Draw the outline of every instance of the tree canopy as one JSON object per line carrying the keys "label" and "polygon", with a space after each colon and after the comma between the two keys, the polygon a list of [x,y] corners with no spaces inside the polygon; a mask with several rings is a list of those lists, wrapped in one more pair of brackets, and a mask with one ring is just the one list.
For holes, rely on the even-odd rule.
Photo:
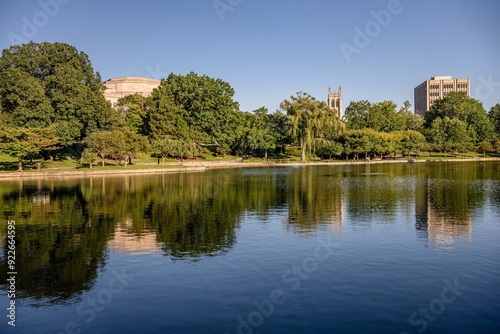
{"label": "tree canopy", "polygon": [[16,157],[19,171],[23,169],[23,160],[36,158],[53,159],[70,154],[77,160],[90,166],[98,159],[113,159],[125,166],[141,152],[159,158],[172,157],[180,160],[208,155],[239,155],[243,157],[260,156],[267,160],[269,153],[281,160],[281,155],[296,155],[299,146],[301,161],[305,162],[308,154],[312,157],[331,158],[342,155],[347,158],[395,156],[417,152],[423,149],[459,153],[476,150],[484,154],[500,151],[500,103],[487,113],[480,102],[462,93],[452,92],[436,102],[423,117],[410,111],[411,104],[406,100],[400,108],[392,101],[370,102],[366,100],[350,102],[342,121],[326,103],[306,93],[300,92],[283,101],[273,114],[265,106],[250,112],[241,110],[238,102],[234,100],[235,91],[227,81],[191,72],[185,75],[170,73],[149,96],[131,95],[120,98],[114,110],[103,95],[105,89],[98,71],[94,71],[88,56],[73,46],[63,43],[31,43],[15,45],[3,50],[0,59],[0,152]]}
{"label": "tree canopy", "polygon": [[74,47],[64,43],[30,43],[21,45],[15,45],[3,50],[0,60],[0,101],[2,114],[0,116],[6,124],[13,126],[20,126],[28,128],[37,128],[55,124],[56,131],[60,144],[70,144],[80,140],[87,135],[96,130],[109,127],[113,120],[113,111],[110,105],[103,96],[103,87],[99,73],[94,71],[88,56]]}

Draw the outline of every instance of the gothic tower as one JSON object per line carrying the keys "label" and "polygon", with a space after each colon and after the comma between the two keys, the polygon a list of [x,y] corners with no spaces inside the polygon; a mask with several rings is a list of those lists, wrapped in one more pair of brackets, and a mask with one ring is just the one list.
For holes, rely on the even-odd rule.
{"label": "gothic tower", "polygon": [[337,111],[337,115],[341,118],[343,117],[342,102],[342,90],[340,86],[339,87],[338,91],[332,91],[330,87],[328,89],[328,106],[332,109]]}

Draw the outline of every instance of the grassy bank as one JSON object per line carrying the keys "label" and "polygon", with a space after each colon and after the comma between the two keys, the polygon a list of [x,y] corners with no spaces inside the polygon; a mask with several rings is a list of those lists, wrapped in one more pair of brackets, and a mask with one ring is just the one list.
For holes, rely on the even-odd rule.
{"label": "grassy bank", "polygon": [[[297,165],[301,164],[299,156],[289,156],[271,157],[267,163],[264,159],[255,157],[243,160],[242,158],[232,156],[222,157],[212,157],[186,160],[182,162],[166,158],[163,163],[158,164],[157,159],[144,154],[139,156],[125,167],[113,160],[104,160],[104,168],[101,162],[95,164],[90,169],[88,165],[83,166],[70,157],[63,160],[48,161],[36,160],[25,162],[22,173],[17,171],[17,160],[7,155],[0,155],[0,178],[5,179],[21,177],[40,177],[55,176],[133,174],[164,173],[201,171],[214,168],[225,168]],[[415,162],[436,161],[451,161],[500,160],[499,154],[486,155],[475,153],[469,153],[462,156],[445,155],[441,153],[430,153],[426,152],[412,158]],[[309,157],[307,164],[316,165],[333,165],[379,163],[408,163],[408,157],[400,157],[396,159],[373,159],[369,161],[364,159],[356,160],[328,160]],[[42,168],[37,170],[37,163],[41,163]]]}

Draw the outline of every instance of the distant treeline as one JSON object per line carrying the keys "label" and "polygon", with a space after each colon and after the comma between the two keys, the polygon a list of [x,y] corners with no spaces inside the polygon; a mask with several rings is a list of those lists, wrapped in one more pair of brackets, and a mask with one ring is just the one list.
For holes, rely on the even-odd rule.
{"label": "distant treeline", "polygon": [[283,101],[277,111],[270,113],[265,107],[249,112],[241,111],[238,103],[233,98],[235,91],[227,82],[192,72],[186,75],[170,74],[150,96],[132,95],[120,98],[115,110],[103,95],[104,87],[99,73],[95,72],[87,55],[70,45],[62,43],[31,43],[4,48],[0,61],[0,151],[17,158],[20,170],[25,159],[52,159],[69,154],[77,157],[83,165],[110,158],[122,162],[125,167],[138,153],[144,152],[158,158],[171,157],[181,159],[212,155],[260,156],[267,160],[268,154],[285,157],[286,148],[292,146],[299,147],[302,162],[310,155],[330,159],[337,157],[349,158],[394,156],[422,151],[436,151],[454,154],[475,151],[483,153],[500,153],[500,103],[487,112],[480,102],[461,93],[451,93],[437,102],[423,117],[412,113],[407,100],[401,108],[391,101],[372,103],[365,101],[351,102],[346,109],[344,118],[340,119],[325,103],[304,92],[300,92]]}

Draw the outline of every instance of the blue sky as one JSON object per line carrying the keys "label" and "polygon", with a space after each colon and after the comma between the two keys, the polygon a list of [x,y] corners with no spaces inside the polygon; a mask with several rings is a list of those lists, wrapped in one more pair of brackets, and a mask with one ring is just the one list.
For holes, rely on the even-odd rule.
{"label": "blue sky", "polygon": [[185,74],[191,71],[223,79],[236,90],[235,98],[243,110],[250,111],[265,105],[270,111],[276,110],[282,100],[299,91],[305,91],[322,100],[326,99],[328,87],[342,86],[345,109],[349,102],[366,99],[372,102],[391,100],[400,105],[407,99],[413,104],[413,88],[432,76],[441,75],[470,78],[472,83],[471,95],[482,102],[487,110],[500,101],[500,2],[496,0],[455,1],[449,0],[370,0],[354,1],[316,0],[198,0],[126,1],[64,0],[10,1],[0,0],[0,50],[9,47],[13,41],[26,40],[69,43],[88,54],[96,71],[100,72],[103,79],[125,76],[166,77],[168,73]]}

